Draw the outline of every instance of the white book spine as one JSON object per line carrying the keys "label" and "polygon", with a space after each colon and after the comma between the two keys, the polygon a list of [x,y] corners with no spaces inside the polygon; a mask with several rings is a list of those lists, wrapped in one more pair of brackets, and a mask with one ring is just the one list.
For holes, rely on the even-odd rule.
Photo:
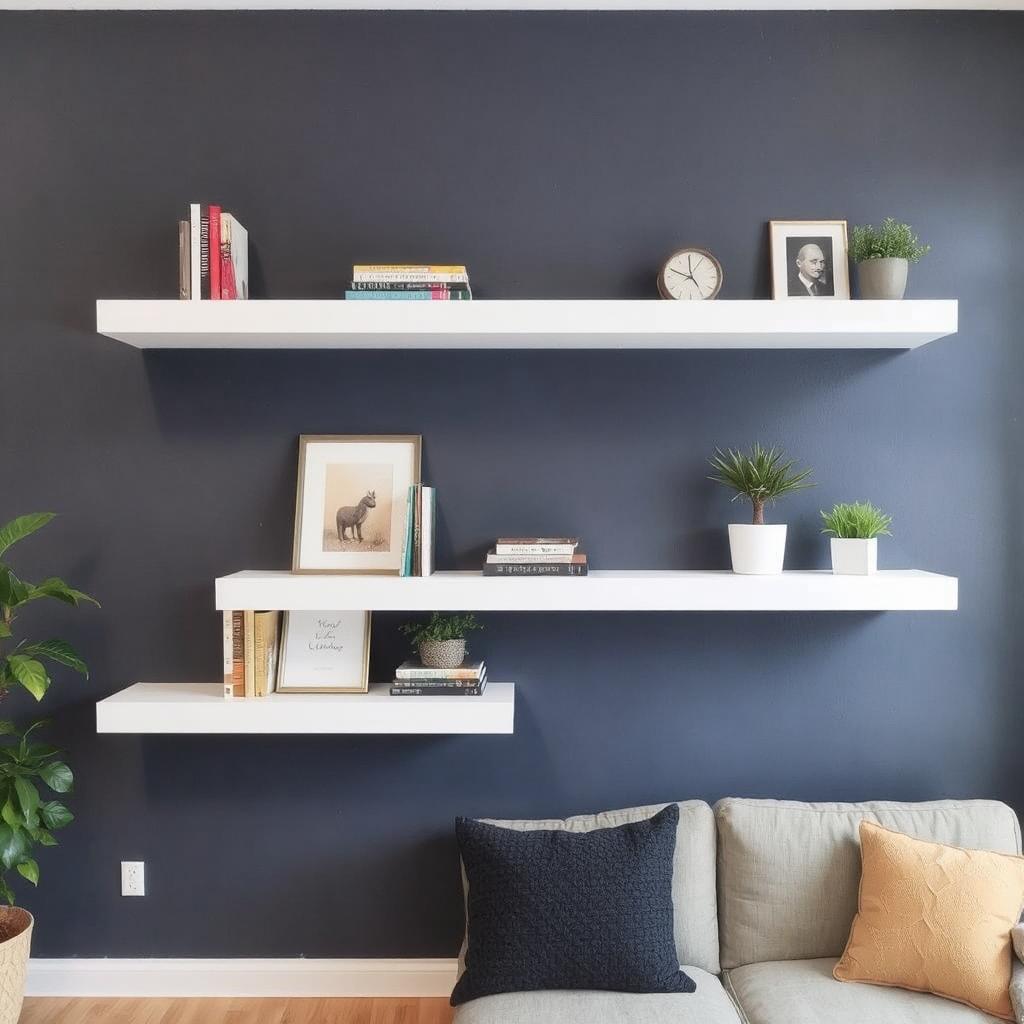
{"label": "white book spine", "polygon": [[412,283],[420,282],[457,283],[468,284],[468,275],[464,273],[446,272],[400,271],[389,272],[367,271],[358,271],[353,273],[352,281],[357,282],[389,282]]}
{"label": "white book spine", "polygon": [[201,297],[201,270],[200,266],[201,252],[200,236],[201,232],[201,204],[190,204],[190,296],[192,301],[199,301]]}
{"label": "white book spine", "polygon": [[514,564],[518,563],[527,564],[567,564],[573,561],[575,554],[503,554],[491,552],[487,556],[486,561],[491,564]]}
{"label": "white book spine", "polygon": [[434,487],[422,487],[420,491],[421,509],[421,576],[427,576],[432,575],[434,570],[433,565],[434,495]]}
{"label": "white book spine", "polygon": [[498,543],[495,549],[496,554],[501,555],[570,555],[576,553],[576,546],[564,544],[502,544]]}
{"label": "white book spine", "polygon": [[233,698],[233,611],[223,611],[223,662],[224,696],[229,699]]}

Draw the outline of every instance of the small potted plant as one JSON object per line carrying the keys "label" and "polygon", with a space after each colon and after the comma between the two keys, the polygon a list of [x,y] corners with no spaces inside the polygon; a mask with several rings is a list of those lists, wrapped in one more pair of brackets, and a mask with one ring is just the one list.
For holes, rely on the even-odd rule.
{"label": "small potted plant", "polygon": [[820,511],[825,526],[821,532],[832,535],[831,544],[832,570],[834,574],[868,575],[877,572],[877,536],[892,536],[888,528],[893,519],[869,502],[837,503],[830,512]]}
{"label": "small potted plant", "polygon": [[409,623],[400,627],[402,632],[410,638],[423,665],[428,668],[451,669],[460,666],[465,659],[467,650],[466,637],[469,632],[483,628],[472,613],[443,615],[435,611],[427,623]]}
{"label": "small potted plant", "polygon": [[[39,741],[37,730],[46,725],[45,719],[19,729],[11,720],[1,720],[0,731],[0,881],[0,923],[0,1024],[15,1024],[19,1020],[34,917],[27,910],[14,906],[13,873],[35,886],[39,879],[39,866],[35,859],[36,847],[56,846],[58,842],[52,833],[70,823],[74,816],[61,801],[49,799],[47,791],[61,795],[72,790],[73,774],[56,747]],[[18,517],[0,528],[0,700],[16,685],[25,689],[39,702],[51,684],[48,661],[88,676],[85,663],[68,642],[55,638],[36,641],[15,638],[15,621],[27,605],[41,599],[51,599],[73,606],[96,601],[54,576],[34,585],[20,578],[6,562],[4,556],[12,545],[44,527],[54,516],[50,513],[38,513]]]}
{"label": "small potted plant", "polygon": [[851,257],[858,267],[860,298],[898,300],[904,297],[907,282],[909,263],[917,262],[930,251],[930,246],[921,244],[909,225],[900,223],[889,216],[878,229],[868,225],[853,227],[851,237]]}
{"label": "small potted plant", "polygon": [[709,463],[717,473],[709,478],[727,486],[737,492],[732,500],[743,499],[750,501],[753,511],[752,524],[728,524],[733,573],[741,574],[769,575],[782,573],[787,529],[786,525],[766,525],[764,521],[764,506],[787,494],[813,486],[808,480],[811,469],[795,470],[795,460],[787,460],[783,451],[775,447],[766,449],[758,443],[754,445],[749,454],[738,451],[717,449]]}

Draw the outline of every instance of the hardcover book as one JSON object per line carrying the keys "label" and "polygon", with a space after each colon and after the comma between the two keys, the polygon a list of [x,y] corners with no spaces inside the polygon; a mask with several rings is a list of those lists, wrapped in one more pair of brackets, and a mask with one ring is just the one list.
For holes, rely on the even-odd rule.
{"label": "hardcover book", "polygon": [[444,289],[454,292],[471,292],[470,286],[464,282],[444,282],[433,280],[409,281],[354,281],[350,283],[350,290],[362,291],[392,290],[396,291]]}
{"label": "hardcover book", "polygon": [[494,552],[501,555],[512,554],[574,554],[580,542],[578,538],[533,537],[509,538],[497,538]]}
{"label": "hardcover book", "polygon": [[487,563],[483,568],[483,576],[585,576],[589,573],[587,563],[579,564],[564,563],[560,564],[534,563]]}
{"label": "hardcover book", "polygon": [[191,252],[191,230],[189,221],[182,220],[178,222],[179,268],[179,299],[186,300],[190,298],[191,290],[190,260]]}
{"label": "hardcover book", "polygon": [[528,554],[524,553],[510,554],[499,554],[492,550],[487,554],[486,561],[490,564],[508,564],[512,563],[535,564],[587,564],[587,555],[583,553],[565,554]]}
{"label": "hardcover book", "polygon": [[470,299],[468,291],[459,291],[453,292],[447,289],[436,288],[429,290],[378,290],[372,291],[346,290],[344,298],[351,301],[360,300],[403,301],[446,301]]}
{"label": "hardcover book", "polygon": [[397,678],[393,680],[391,685],[396,688],[403,689],[413,688],[436,689],[452,688],[457,689],[478,687],[486,678],[486,671],[479,678],[469,679],[436,678],[430,679],[403,679]]}
{"label": "hardcover book", "polygon": [[210,299],[221,300],[221,272],[220,241],[221,207],[217,205],[210,205],[209,210],[209,255]]}
{"label": "hardcover book", "polygon": [[421,696],[444,697],[459,697],[480,696],[486,688],[485,680],[476,685],[464,687],[449,686],[428,688],[424,687],[402,687],[392,686],[390,690],[390,696]]}
{"label": "hardcover book", "polygon": [[201,297],[201,214],[202,208],[200,204],[192,203],[190,209],[190,300],[199,301]]}
{"label": "hardcover book", "polygon": [[221,215],[221,299],[249,299],[248,232],[232,214],[226,213]]}
{"label": "hardcover book", "polygon": [[484,661],[466,662],[454,669],[442,669],[426,667],[417,659],[410,659],[403,662],[396,670],[395,674],[396,680],[477,680],[486,673]]}

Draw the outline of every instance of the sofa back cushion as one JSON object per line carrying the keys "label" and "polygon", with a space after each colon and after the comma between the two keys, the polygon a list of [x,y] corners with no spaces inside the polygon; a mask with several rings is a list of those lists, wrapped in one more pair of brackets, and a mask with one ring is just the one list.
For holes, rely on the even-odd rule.
{"label": "sofa back cushion", "polygon": [[[711,808],[706,802],[694,800],[678,802],[679,816],[675,847],[672,889],[675,945],[681,965],[697,967],[716,974],[720,971],[715,871],[716,867],[715,819]],[[565,830],[573,832],[585,832],[649,819],[668,805],[660,804],[560,819],[516,820],[480,819],[490,824],[517,830]]]}
{"label": "sofa back cushion", "polygon": [[720,958],[724,970],[759,962],[841,956],[855,915],[861,868],[858,835],[861,819],[922,839],[967,848],[1019,854],[1021,849],[1020,829],[1014,812],[1003,803],[980,800],[909,803],[808,803],[730,798],[717,803]]}

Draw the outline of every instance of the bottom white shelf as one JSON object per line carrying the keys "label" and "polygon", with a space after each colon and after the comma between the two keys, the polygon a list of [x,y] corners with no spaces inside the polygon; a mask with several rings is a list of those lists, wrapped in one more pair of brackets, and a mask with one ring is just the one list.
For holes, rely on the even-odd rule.
{"label": "bottom white shelf", "polygon": [[97,703],[97,733],[226,734],[511,734],[513,730],[515,686],[511,683],[489,683],[482,695],[475,697],[391,697],[388,685],[371,686],[367,694],[274,694],[265,698],[225,700],[221,684],[165,684],[137,683]]}

